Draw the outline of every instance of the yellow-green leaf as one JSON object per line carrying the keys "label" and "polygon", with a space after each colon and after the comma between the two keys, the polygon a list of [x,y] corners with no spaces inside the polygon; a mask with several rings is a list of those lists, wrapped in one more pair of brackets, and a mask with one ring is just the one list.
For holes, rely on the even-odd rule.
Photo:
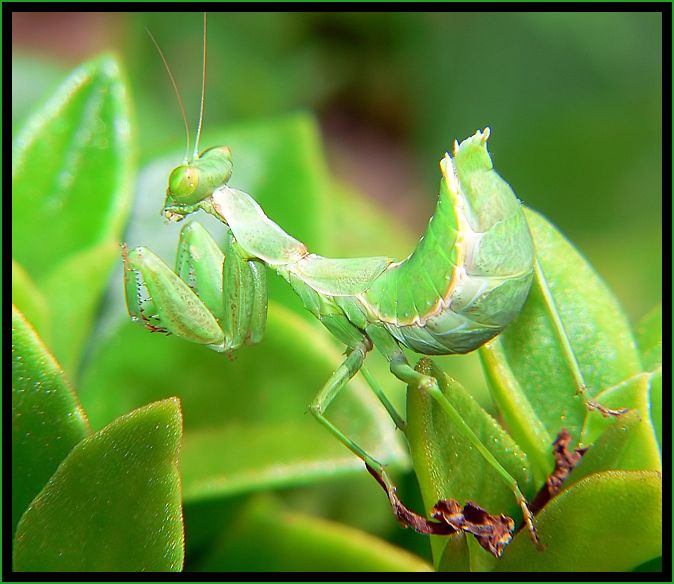
{"label": "yellow-green leaf", "polygon": [[[456,428],[447,415],[427,393],[409,386],[407,396],[407,436],[426,511],[428,514],[439,499],[455,498],[462,504],[472,500],[492,514],[503,513],[521,519],[521,514],[511,488],[466,437],[463,432]],[[496,459],[517,481],[522,492],[533,496],[529,464],[526,456],[514,441],[496,421],[482,409],[461,385],[449,377],[429,359],[420,362],[417,368],[423,373],[435,377],[443,394]],[[434,555],[437,564],[447,542],[447,538],[433,538]],[[475,550],[471,549],[471,556],[478,555],[480,561],[488,563],[491,559],[486,551],[476,545]]]}
{"label": "yellow-green leaf", "polygon": [[49,315],[49,307],[47,299],[30,277],[26,271],[16,260],[12,259],[12,302],[23,314],[37,332],[39,333],[43,340],[49,343],[50,338]]}
{"label": "yellow-green leaf", "polygon": [[[83,64],[69,76],[45,105],[31,116],[12,144],[12,248],[15,257],[37,281],[63,258],[78,250],[120,235],[130,203],[133,147],[129,117],[128,97],[118,63],[112,57],[104,56]],[[42,245],[34,245],[37,239]]]}
{"label": "yellow-green leaf", "polygon": [[117,241],[110,240],[89,248],[80,250],[56,265],[42,281],[41,286],[50,303],[51,345],[55,354],[67,372],[76,380],[81,356],[92,329],[111,271],[115,264],[121,262],[119,245]]}
{"label": "yellow-green leaf", "polygon": [[76,395],[61,368],[29,323],[17,308],[12,306],[12,524],[14,529],[26,508],[44,486],[73,447],[91,433],[89,423]]}
{"label": "yellow-green leaf", "polygon": [[284,509],[279,502],[269,497],[259,497],[243,508],[235,520],[223,530],[221,537],[212,550],[198,566],[199,571],[219,572],[228,571],[313,571],[330,572],[353,571],[376,572],[427,572],[433,570],[424,560],[404,550],[357,529],[322,519]]}
{"label": "yellow-green leaf", "polygon": [[79,443],[69,454],[23,516],[17,528],[14,552],[14,569],[18,571],[176,571],[182,568],[184,553],[180,479],[177,467],[182,430],[182,419],[179,402],[176,398],[151,404],[124,416]]}
{"label": "yellow-green leaf", "polygon": [[533,545],[526,532],[520,532],[513,540],[496,569],[500,571],[522,571],[545,572],[563,571],[578,572],[627,571],[662,554],[662,478],[660,473],[653,471],[609,471],[589,476],[560,493],[537,516],[538,533],[545,548],[542,552]]}

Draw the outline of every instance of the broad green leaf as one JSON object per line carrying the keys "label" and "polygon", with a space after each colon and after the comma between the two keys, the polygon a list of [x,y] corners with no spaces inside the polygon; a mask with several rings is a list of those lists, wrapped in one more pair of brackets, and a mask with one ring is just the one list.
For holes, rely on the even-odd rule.
{"label": "broad green leaf", "polygon": [[662,478],[660,473],[652,471],[609,471],[591,475],[563,491],[549,503],[537,516],[538,533],[545,548],[542,552],[536,549],[525,532],[520,532],[513,540],[496,569],[500,571],[530,571],[539,572],[560,571],[587,572],[627,571],[662,554]]}
{"label": "broad green leaf", "polygon": [[[410,386],[407,395],[407,436],[417,477],[428,515],[438,500],[452,498],[463,504],[472,500],[492,514],[504,513],[521,520],[521,515],[511,488],[502,477],[485,459],[428,394]],[[475,434],[499,462],[517,481],[523,493],[532,495],[529,465],[526,456],[498,423],[481,408],[461,385],[450,378],[429,359],[419,362],[417,370],[436,378],[443,393]],[[434,556],[439,559],[447,538],[434,538]],[[478,546],[476,553],[481,557],[470,561],[489,562],[488,553]]]}
{"label": "broad green leaf", "polygon": [[437,548],[440,555],[437,564],[437,572],[471,572],[471,557],[468,544],[468,537],[473,537],[462,533],[458,533],[446,538],[444,542],[440,542],[439,538],[432,537],[432,544],[433,550]]}
{"label": "broad green leaf", "polygon": [[499,411],[508,424],[510,432],[531,462],[532,475],[536,484],[543,484],[547,476],[552,472],[554,465],[551,459],[551,449],[554,438],[547,430],[542,420],[540,420],[510,367],[502,344],[497,341],[484,345],[480,350],[480,355],[488,382]]}
{"label": "broad green leaf", "polygon": [[129,119],[128,97],[117,62],[111,57],[104,56],[83,64],[72,73],[43,107],[32,115],[14,140],[12,150],[12,248],[14,256],[38,282],[64,258],[77,251],[107,240],[119,238],[130,202],[131,163],[133,148]]}
{"label": "broad green leaf", "polygon": [[[265,339],[259,345],[244,347],[231,358],[179,339],[150,334],[140,326],[129,322],[108,339],[93,356],[82,380],[80,394],[95,427],[108,422],[122,411],[171,395],[181,396],[185,420],[185,437],[182,463],[184,500],[195,500],[270,486],[312,481],[343,473],[365,472],[362,462],[337,441],[307,412],[308,406],[344,357],[330,340],[329,334],[316,324],[308,323],[280,305],[271,304]],[[361,378],[355,377],[327,410],[327,417],[381,461],[396,465],[406,465],[407,457],[388,415]]]}
{"label": "broad green leaf", "polygon": [[37,325],[49,334],[50,346],[66,370],[74,375],[103,290],[106,285],[116,252],[115,248],[130,206],[133,151],[127,91],[117,62],[111,57],[104,56],[85,63],[70,75],[47,102],[30,117],[13,142],[12,165],[12,248],[16,258],[39,288],[47,302],[48,322]]}
{"label": "broad green leaf", "polygon": [[235,571],[308,571],[336,572],[349,571],[378,572],[427,572],[433,570],[426,562],[404,550],[359,530],[312,516],[286,510],[273,498],[259,497],[252,500],[233,522],[225,527],[222,536],[203,562],[198,563],[197,569],[212,572]]}
{"label": "broad green leaf", "polygon": [[44,486],[66,456],[74,446],[91,433],[87,417],[61,368],[24,316],[13,305],[12,310],[12,523],[13,531],[26,508]]}
{"label": "broad green leaf", "polygon": [[[529,297],[520,315],[498,338],[481,350],[481,356],[497,403],[512,434],[528,455],[535,466],[537,481],[552,470],[551,442],[562,428],[567,428],[574,440],[590,444],[597,435],[581,435],[586,416],[601,416],[596,412],[590,413],[578,392],[580,383],[584,383],[588,395],[595,398],[603,391],[639,373],[640,367],[639,358],[627,319],[610,291],[578,252],[548,222],[535,212],[525,209],[535,244],[537,260],[542,270],[542,276],[536,278]],[[639,408],[644,405],[639,400],[621,403],[618,407]]]}
{"label": "broad green leaf", "polygon": [[179,401],[174,398],[151,404],[121,417],[81,442],[72,450],[23,516],[17,528],[14,553],[14,569],[18,571],[179,571],[183,563],[183,535],[180,480],[177,467],[182,423]]}
{"label": "broad green leaf", "polygon": [[42,289],[50,302],[51,345],[57,357],[71,377],[76,379],[80,357],[90,333],[114,264],[120,261],[120,247],[116,240],[101,243],[90,248],[79,250],[56,265],[42,281]]}
{"label": "broad green leaf", "polygon": [[24,315],[41,337],[49,343],[50,339],[49,328],[49,309],[48,302],[44,295],[32,280],[28,274],[19,263],[12,259],[12,302]]}
{"label": "broad green leaf", "polygon": [[[613,419],[611,424],[588,450],[562,487],[566,488],[591,474],[609,470],[640,470],[644,469],[640,440],[640,425],[649,423],[643,421],[635,409],[626,414]],[[655,461],[654,470],[658,469],[660,461]]]}
{"label": "broad green leaf", "polygon": [[325,162],[319,129],[315,117],[304,114],[296,114],[274,119],[248,122],[215,133],[211,140],[212,144],[227,144],[233,149],[234,173],[230,183],[234,186],[252,194],[269,217],[294,237],[301,240],[313,251],[318,253],[325,244],[326,224],[325,208],[329,199],[331,183]]}
{"label": "broad green leaf", "polygon": [[648,371],[653,369],[662,364],[662,306],[660,303],[641,319],[636,329],[636,338],[641,356],[644,371]]}
{"label": "broad green leaf", "polygon": [[[427,537],[403,528],[394,518],[388,498],[368,472],[343,476],[320,482],[275,490],[274,494],[278,499],[277,506],[305,516],[314,516],[340,523],[396,543],[425,558],[430,554]],[[243,494],[234,496],[195,500],[186,502],[184,508],[184,517],[186,537],[186,555],[187,559],[204,557],[241,512],[258,493]],[[413,500],[418,493],[418,487],[413,474],[404,474],[393,471],[392,476],[401,498],[413,507],[417,507]],[[189,571],[193,568],[189,564],[184,568]]]}

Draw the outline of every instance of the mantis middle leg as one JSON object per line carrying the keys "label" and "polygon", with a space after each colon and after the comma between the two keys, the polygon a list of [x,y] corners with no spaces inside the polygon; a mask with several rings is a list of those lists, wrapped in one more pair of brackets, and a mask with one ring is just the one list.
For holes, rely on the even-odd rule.
{"label": "mantis middle leg", "polygon": [[325,417],[324,412],[336,396],[345,386],[352,377],[362,368],[365,357],[372,346],[368,338],[364,338],[353,348],[344,361],[336,370],[322,388],[310,406],[309,409],[319,422],[325,426],[338,440],[368,465],[383,474],[383,465],[370,455],[361,447],[349,438],[330,421]]}

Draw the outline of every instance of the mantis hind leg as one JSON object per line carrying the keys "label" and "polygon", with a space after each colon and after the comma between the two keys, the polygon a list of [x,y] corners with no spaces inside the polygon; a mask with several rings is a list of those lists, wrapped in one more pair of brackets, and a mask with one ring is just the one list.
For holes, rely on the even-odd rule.
{"label": "mantis hind leg", "polygon": [[535,528],[533,515],[528,506],[526,499],[519,488],[517,481],[501,464],[487,448],[450,402],[441,391],[437,381],[434,377],[418,372],[411,367],[401,350],[399,349],[389,354],[390,368],[394,375],[414,389],[425,392],[430,395],[447,415],[456,428],[469,440],[476,449],[495,470],[504,482],[512,491],[521,509],[524,521],[535,544],[540,547],[540,542]]}
{"label": "mantis hind leg", "polygon": [[405,433],[407,425],[405,421],[389,400],[381,387],[372,375],[369,370],[362,366],[360,372],[363,377],[372,390],[375,395],[386,409],[398,429]]}

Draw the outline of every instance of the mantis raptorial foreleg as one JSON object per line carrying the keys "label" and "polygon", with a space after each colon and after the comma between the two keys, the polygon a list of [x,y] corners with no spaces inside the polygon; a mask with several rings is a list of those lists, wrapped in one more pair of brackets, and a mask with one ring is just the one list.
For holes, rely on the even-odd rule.
{"label": "mantis raptorial foreleg", "polygon": [[207,306],[180,277],[176,274],[154,253],[143,246],[128,250],[123,245],[122,250],[124,262],[124,286],[128,310],[133,320],[139,321],[152,332],[161,332],[175,335],[190,341],[215,347],[223,343],[223,334],[214,315]]}
{"label": "mantis raptorial foreleg", "polygon": [[181,230],[175,273],[151,251],[143,247],[124,252],[126,298],[130,314],[154,332],[168,332],[197,343],[206,344],[218,351],[232,351],[244,345],[259,342],[264,334],[267,309],[266,269],[259,261],[248,258],[228,230],[223,253],[205,229],[197,223],[189,223]]}

